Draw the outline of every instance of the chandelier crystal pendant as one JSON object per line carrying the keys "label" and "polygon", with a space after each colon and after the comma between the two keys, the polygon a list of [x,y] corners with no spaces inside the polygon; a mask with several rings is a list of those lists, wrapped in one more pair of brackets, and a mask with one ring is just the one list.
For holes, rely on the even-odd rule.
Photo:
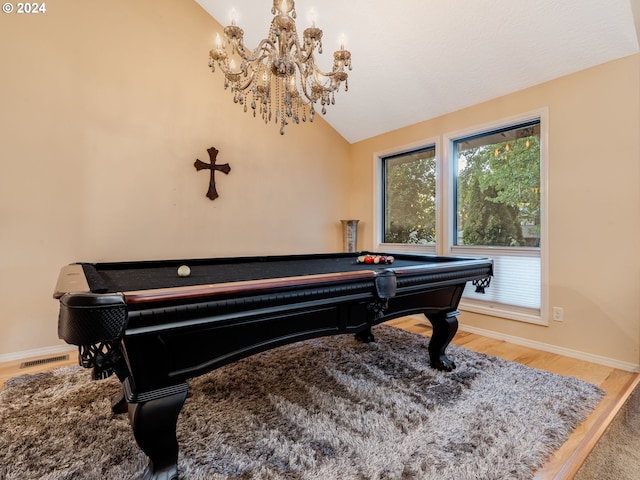
{"label": "chandelier crystal pendant", "polygon": [[[314,55],[315,48],[322,55],[322,30],[313,25],[304,30],[302,43],[298,37],[295,21],[295,0],[273,0],[272,12],[274,16],[266,39],[262,39],[254,51],[245,48],[243,38],[244,32],[232,18],[232,24],[224,28],[224,41],[216,34],[216,47],[209,52],[209,65],[215,73],[216,64],[225,76],[224,83],[225,89],[231,88],[234,102],[243,104],[246,113],[249,98],[254,117],[259,112],[266,124],[272,120],[281,125],[280,133],[284,134],[286,124],[314,119],[316,102],[320,102],[322,114],[326,114],[326,105],[335,104],[335,95],[343,81],[348,92],[348,75],[344,68],[351,70],[351,53],[344,49],[344,43],[333,55],[333,68],[331,72],[323,72],[317,67]],[[230,45],[231,54],[226,50]]]}

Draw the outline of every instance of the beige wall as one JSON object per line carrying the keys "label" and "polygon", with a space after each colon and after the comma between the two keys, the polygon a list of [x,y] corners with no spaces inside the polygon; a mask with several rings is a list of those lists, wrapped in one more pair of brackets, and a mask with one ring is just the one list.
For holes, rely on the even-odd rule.
{"label": "beige wall", "polygon": [[373,248],[373,153],[484,124],[545,107],[549,113],[549,237],[549,306],[563,306],[565,321],[561,323],[550,321],[548,327],[463,312],[461,323],[474,327],[637,365],[640,361],[640,55],[634,55],[428,121],[351,145],[351,215],[361,219],[363,247]]}
{"label": "beige wall", "polygon": [[[61,0],[48,4],[45,15],[0,15],[0,148],[2,163],[0,186],[0,356],[57,345],[57,303],[51,297],[60,266],[72,262],[337,251],[342,249],[340,219],[348,216],[348,143],[322,120],[288,128],[283,138],[276,124],[266,125],[232,102],[231,93],[223,89],[220,73],[212,74],[207,65],[208,52],[214,43],[214,31],[222,28],[193,1],[157,0],[110,0],[106,2]],[[231,163],[231,174],[216,176],[220,198],[213,202],[206,198],[208,172],[196,172],[192,163],[198,158],[208,161],[207,147],[219,148],[218,163]]]}
{"label": "beige wall", "polygon": [[[321,119],[310,125],[291,126],[282,138],[276,125],[264,125],[234,104],[220,77],[207,69],[207,54],[219,25],[194,2],[167,0],[112,0],[105,2],[58,0],[41,16],[0,15],[0,154],[0,356],[61,344],[56,335],[57,302],[50,298],[60,266],[70,262],[332,251],[341,250],[340,218],[360,218],[359,248],[373,247],[373,153],[548,106],[550,130],[549,189],[549,279],[550,305],[564,306],[565,321],[544,327],[466,313],[460,319],[467,325],[636,364],[640,363],[640,257],[637,244],[640,237],[640,55],[632,56],[350,146]],[[212,203],[205,197],[208,175],[193,168],[195,158],[207,160],[206,148],[213,145],[220,149],[219,162],[232,164],[231,175],[218,175],[219,199]]]}

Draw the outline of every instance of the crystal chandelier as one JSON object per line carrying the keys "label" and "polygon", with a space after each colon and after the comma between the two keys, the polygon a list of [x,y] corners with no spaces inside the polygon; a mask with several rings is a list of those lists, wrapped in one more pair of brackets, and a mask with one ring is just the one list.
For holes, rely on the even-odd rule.
{"label": "crystal chandelier", "polygon": [[[216,34],[216,47],[209,53],[209,65],[215,73],[216,63],[225,76],[224,83],[225,89],[231,87],[234,102],[243,104],[246,113],[249,98],[254,117],[259,112],[265,123],[273,120],[281,125],[279,133],[284,134],[285,126],[291,121],[296,122],[314,119],[316,102],[320,102],[322,114],[326,114],[326,106],[335,103],[334,95],[343,81],[347,92],[348,86],[346,68],[351,69],[351,53],[344,49],[344,44],[333,54],[334,60],[332,72],[323,72],[317,67],[314,55],[315,48],[322,54],[322,30],[313,25],[304,30],[302,44],[298,37],[295,21],[295,0],[273,0],[272,12],[274,16],[267,38],[261,41],[254,51],[245,48],[243,38],[244,32],[232,17],[232,25],[224,27],[224,41]],[[226,50],[230,44],[231,56]]]}

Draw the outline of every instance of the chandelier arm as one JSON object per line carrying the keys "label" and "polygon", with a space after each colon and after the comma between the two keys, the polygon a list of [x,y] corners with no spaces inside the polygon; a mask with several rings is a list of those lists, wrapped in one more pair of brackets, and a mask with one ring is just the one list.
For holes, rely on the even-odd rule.
{"label": "chandelier arm", "polygon": [[[256,72],[252,69],[241,70],[240,72],[233,72],[229,69],[227,65],[218,60],[218,65],[220,69],[226,78],[233,83],[237,83],[237,86],[233,89],[243,91],[249,87],[253,81]],[[241,77],[245,76],[244,75],[246,71],[246,80],[240,84]]]}
{"label": "chandelier arm", "polygon": [[315,102],[315,101],[309,93],[307,87],[307,85],[306,78],[304,79],[301,78],[301,85],[300,87],[304,96],[308,101],[312,106]]}
{"label": "chandelier arm", "polygon": [[[304,70],[302,66],[302,63],[298,60],[296,64],[300,73],[301,79],[301,83],[300,87],[304,96],[309,102],[312,106],[319,98],[313,98],[313,95],[309,93],[307,84],[306,80],[312,75],[305,75],[302,79]],[[313,82],[324,91],[330,91],[325,87],[314,79]],[[322,73],[313,63],[313,74],[319,73],[322,74]]]}
{"label": "chandelier arm", "polygon": [[266,56],[270,55],[272,51],[276,48],[272,41],[268,39],[263,39],[255,50],[251,50],[245,47],[241,51],[238,47],[236,50],[238,54],[245,62],[249,63],[253,63],[259,61]]}
{"label": "chandelier arm", "polygon": [[244,74],[244,69],[239,72],[234,72],[230,69],[228,61],[224,61],[218,60],[218,66],[223,73],[226,78],[232,79],[232,77],[238,77]]}
{"label": "chandelier arm", "polygon": [[[257,69],[253,66],[259,64],[263,59],[268,57],[271,53],[267,47],[275,48],[272,42],[266,39],[261,41],[258,47],[254,51],[244,48],[251,53],[251,56],[244,55],[237,49],[238,53],[244,61],[241,65],[239,72],[233,72],[229,67],[228,57],[220,58],[216,61],[219,67],[225,76],[230,79],[230,77],[239,77],[243,75],[247,75],[247,81],[243,82],[238,88],[244,90],[249,87],[253,80]],[[260,55],[257,54],[261,51]]]}
{"label": "chandelier arm", "polygon": [[331,72],[324,72],[318,69],[315,69],[315,73],[317,73],[319,75],[331,78],[335,77],[336,75],[340,73],[344,73],[344,69],[334,70]]}
{"label": "chandelier arm", "polygon": [[302,53],[299,54],[300,60],[303,63],[307,63],[313,56],[313,54],[315,50],[315,45],[312,45],[309,49],[299,50],[301,49],[297,50]]}
{"label": "chandelier arm", "polygon": [[[332,78],[339,74],[346,74],[344,66],[339,67],[335,69],[335,65],[331,72],[324,72],[318,68],[315,62],[308,62],[308,58],[301,63],[311,64],[313,68],[313,74],[331,78]],[[298,60],[296,63],[300,71],[303,71],[301,64]]]}
{"label": "chandelier arm", "polygon": [[[343,69],[339,69],[329,72],[325,72],[321,70],[313,63],[314,72],[314,76],[323,76],[327,78],[332,81],[337,81],[336,87],[330,88],[318,81],[316,81],[316,84],[321,87],[324,91],[328,93],[333,92],[338,90],[341,84],[346,78],[340,78],[343,75],[347,75]],[[335,79],[336,76],[340,77]]]}
{"label": "chandelier arm", "polygon": [[254,75],[255,75],[252,71],[248,76],[245,82],[237,86],[236,90],[244,91],[253,83]]}

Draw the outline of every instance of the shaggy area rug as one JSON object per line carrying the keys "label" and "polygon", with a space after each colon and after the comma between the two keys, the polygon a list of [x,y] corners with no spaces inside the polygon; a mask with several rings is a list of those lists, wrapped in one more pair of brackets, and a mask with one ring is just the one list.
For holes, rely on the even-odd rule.
{"label": "shaggy area rug", "polygon": [[[192,380],[190,393],[178,421],[179,465],[181,479],[291,479],[340,480],[443,479],[528,479],[595,406],[604,393],[596,386],[452,346],[447,351],[459,367],[449,374],[429,368],[427,349],[429,339],[383,324],[374,330],[377,342],[366,344],[355,341],[351,335],[328,337],[293,344],[250,357]],[[111,415],[109,397],[120,388],[115,378],[92,382],[89,371],[67,366],[48,373],[22,376],[9,380],[0,395],[0,479],[134,479],[143,469],[147,459],[136,446],[126,415]]]}

